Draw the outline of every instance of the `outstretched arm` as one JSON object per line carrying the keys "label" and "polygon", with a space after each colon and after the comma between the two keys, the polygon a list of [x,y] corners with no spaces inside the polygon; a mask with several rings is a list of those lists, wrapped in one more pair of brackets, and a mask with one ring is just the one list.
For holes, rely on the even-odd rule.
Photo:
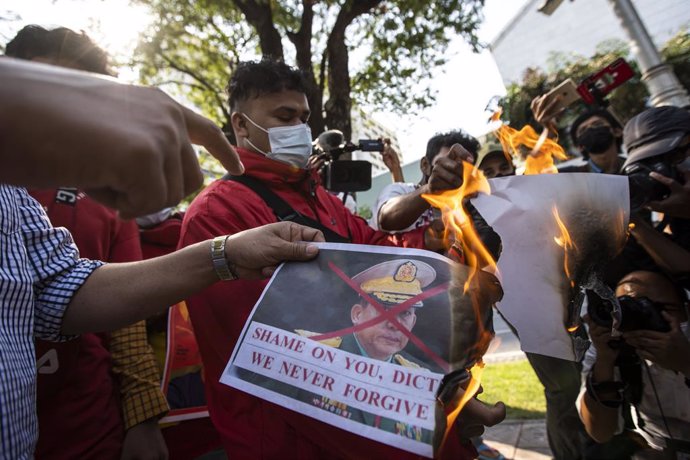
{"label": "outstretched arm", "polygon": [[462,161],[471,161],[472,155],[459,144],[454,144],[447,155],[436,160],[432,168],[428,183],[413,192],[390,199],[381,207],[378,213],[378,226],[381,230],[390,232],[403,230],[413,224],[425,210],[429,208],[429,204],[420,195],[427,193],[438,193],[443,191],[461,187],[463,170]]}
{"label": "outstretched arm", "polygon": [[[153,315],[218,281],[211,260],[211,241],[205,241],[187,247],[165,256],[138,262],[105,265],[95,270],[73,297],[63,319],[61,331],[64,335],[116,329]],[[228,237],[225,250],[227,262],[233,265],[240,278],[255,279],[270,276],[280,263],[287,260],[307,260],[316,256],[318,248],[305,242],[314,241],[324,241],[323,235],[317,230],[286,222],[268,225],[245,231]]]}
{"label": "outstretched arm", "polygon": [[158,89],[122,84],[110,78],[58,67],[2,57],[0,66],[0,182],[26,187],[47,188],[62,186],[79,187],[101,202],[120,211],[124,217],[132,217],[157,211],[165,207],[176,205],[181,199],[201,186],[203,178],[191,143],[204,145],[232,174],[242,174],[243,168],[238,156],[219,128],[209,120],[183,107]]}

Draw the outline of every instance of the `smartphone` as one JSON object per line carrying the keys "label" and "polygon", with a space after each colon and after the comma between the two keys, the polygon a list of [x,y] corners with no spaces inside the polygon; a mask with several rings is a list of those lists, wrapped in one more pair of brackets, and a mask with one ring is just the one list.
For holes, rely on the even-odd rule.
{"label": "smartphone", "polygon": [[[587,77],[578,85],[577,90],[585,102],[590,105],[598,102],[597,99],[602,99],[614,89],[630,79],[634,76],[634,72],[630,65],[622,58],[618,58],[609,65]],[[591,91],[596,90],[598,98]]]}
{"label": "smartphone", "polygon": [[564,81],[545,95],[545,99],[544,106],[548,105],[554,97],[560,96],[560,98],[556,104],[550,112],[555,114],[558,113],[572,104],[582,98],[573,80],[569,78]]}

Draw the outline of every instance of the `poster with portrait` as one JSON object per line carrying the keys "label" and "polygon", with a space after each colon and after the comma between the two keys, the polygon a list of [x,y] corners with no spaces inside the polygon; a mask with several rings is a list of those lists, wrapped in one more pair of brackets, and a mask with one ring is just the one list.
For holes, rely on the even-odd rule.
{"label": "poster with portrait", "polygon": [[431,438],[433,433],[435,393],[448,367],[450,332],[450,313],[448,289],[453,261],[429,251],[361,245],[321,243],[319,256],[308,263],[285,263],[276,271],[253,310],[220,380],[225,384],[351,432],[424,456],[432,456]]}

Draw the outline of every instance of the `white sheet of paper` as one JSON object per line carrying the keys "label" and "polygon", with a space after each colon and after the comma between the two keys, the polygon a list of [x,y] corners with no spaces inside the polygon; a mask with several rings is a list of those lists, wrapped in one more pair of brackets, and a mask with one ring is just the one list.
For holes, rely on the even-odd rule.
{"label": "white sheet of paper", "polygon": [[580,213],[570,226],[573,231],[583,220],[600,222],[603,232],[602,237],[615,238],[620,236],[612,227],[627,227],[629,212],[628,178],[624,176],[584,173],[565,173],[561,174],[518,176],[490,179],[491,195],[481,195],[472,201],[487,222],[501,236],[502,252],[498,261],[499,276],[504,292],[503,300],[496,306],[519,333],[522,350],[569,360],[575,360],[572,341],[564,326],[565,305],[561,286],[565,279],[563,266],[563,250],[553,239],[561,234],[553,214],[554,205],[565,215],[568,209],[579,209]]}

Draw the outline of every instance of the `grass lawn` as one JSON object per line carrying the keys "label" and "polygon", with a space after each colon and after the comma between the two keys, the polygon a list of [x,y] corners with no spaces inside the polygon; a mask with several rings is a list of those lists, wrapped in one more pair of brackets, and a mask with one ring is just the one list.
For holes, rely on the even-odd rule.
{"label": "grass lawn", "polygon": [[545,401],[543,389],[535,374],[527,360],[520,360],[511,362],[490,364],[486,364],[482,379],[482,384],[484,391],[478,398],[483,401],[489,403],[494,403],[500,400],[507,405],[507,419],[536,419],[545,417]]}

